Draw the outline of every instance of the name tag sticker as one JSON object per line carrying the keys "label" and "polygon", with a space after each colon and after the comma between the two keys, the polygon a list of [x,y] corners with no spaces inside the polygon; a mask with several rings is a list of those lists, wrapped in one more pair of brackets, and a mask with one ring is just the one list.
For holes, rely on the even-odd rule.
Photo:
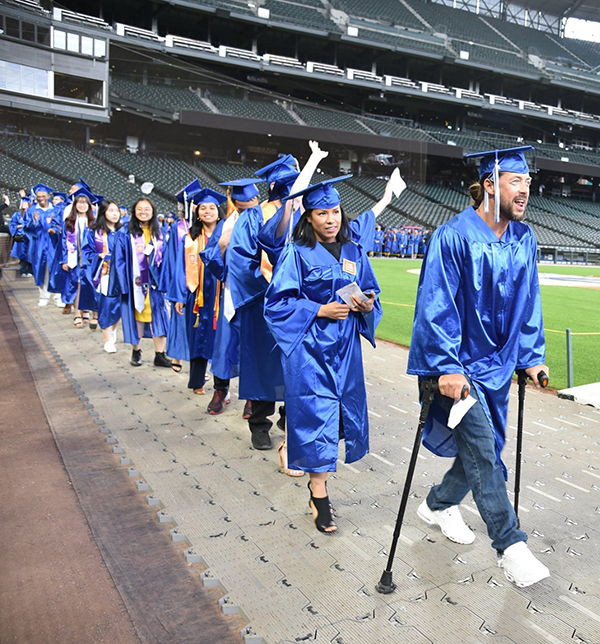
{"label": "name tag sticker", "polygon": [[143,251],[146,256],[149,256],[152,252],[154,249],[153,245],[152,244],[148,244],[144,249],[144,251]]}
{"label": "name tag sticker", "polygon": [[345,272],[351,275],[356,275],[356,263],[346,259],[344,259],[343,262],[343,272]]}

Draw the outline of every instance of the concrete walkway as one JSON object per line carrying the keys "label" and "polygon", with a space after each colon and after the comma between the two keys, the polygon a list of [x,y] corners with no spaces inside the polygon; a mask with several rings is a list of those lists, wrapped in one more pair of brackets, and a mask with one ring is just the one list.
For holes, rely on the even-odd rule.
{"label": "concrete walkway", "polygon": [[[130,348],[120,343],[115,356],[103,353],[100,331],[78,330],[54,306],[38,309],[36,289],[25,279],[9,282],[16,303],[43,332],[60,365],[86,400],[87,410],[114,443],[105,446],[124,456],[122,468],[129,471],[132,487],[148,487],[149,500],[172,522],[173,538],[186,540],[190,556],[201,556],[204,583],[219,584],[224,611],[238,612],[248,624],[247,643],[332,642],[339,644],[381,644],[389,642],[482,642],[493,636],[493,642],[600,642],[600,411],[533,390],[527,392],[520,517],[533,551],[552,570],[551,578],[529,589],[518,589],[505,580],[472,499],[465,499],[463,515],[478,537],[471,547],[454,544],[416,518],[415,510],[431,485],[438,482],[450,463],[422,449],[394,566],[395,594],[381,596],[374,589],[385,564],[417,421],[418,407],[415,379],[405,375],[407,351],[382,341],[376,350],[363,347],[371,423],[371,453],[359,463],[340,465],[328,488],[340,531],[331,537],[317,532],[309,512],[305,478],[293,479],[280,474],[276,453],[251,450],[247,424],[241,417],[243,402],[234,397],[223,416],[211,417],[204,412],[210,396],[196,397],[186,389],[187,375],[152,367],[152,342],[143,342],[145,365],[136,369],[129,366]],[[512,476],[517,389],[510,394],[509,439],[503,456]],[[284,437],[276,428],[272,433],[276,444]]]}

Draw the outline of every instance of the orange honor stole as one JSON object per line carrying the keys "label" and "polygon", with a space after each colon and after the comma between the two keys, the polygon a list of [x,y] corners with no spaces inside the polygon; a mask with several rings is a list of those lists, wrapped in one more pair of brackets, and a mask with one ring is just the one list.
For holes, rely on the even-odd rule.
{"label": "orange honor stole", "polygon": [[208,239],[203,231],[194,241],[190,234],[186,234],[184,244],[186,285],[189,291],[196,294],[193,311],[196,315],[196,319],[194,328],[197,328],[199,320],[199,311],[204,305],[204,296],[203,292],[204,280],[204,262],[199,258],[199,253],[204,250]]}

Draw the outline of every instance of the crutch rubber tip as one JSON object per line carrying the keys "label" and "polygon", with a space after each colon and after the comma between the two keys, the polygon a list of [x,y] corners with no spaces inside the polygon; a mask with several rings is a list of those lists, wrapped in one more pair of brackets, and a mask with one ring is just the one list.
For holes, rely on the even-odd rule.
{"label": "crutch rubber tip", "polygon": [[385,570],[382,574],[380,581],[376,585],[376,589],[378,593],[383,594],[389,594],[393,592],[396,588],[396,584],[392,580],[392,571]]}

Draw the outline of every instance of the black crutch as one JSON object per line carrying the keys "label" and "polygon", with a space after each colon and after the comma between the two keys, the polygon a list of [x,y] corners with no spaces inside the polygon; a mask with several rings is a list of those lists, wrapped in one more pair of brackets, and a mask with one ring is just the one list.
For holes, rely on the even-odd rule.
{"label": "black crutch", "polygon": [[[514,510],[517,517],[518,524],[520,528],[520,521],[518,517],[518,505],[520,489],[521,467],[522,443],[525,393],[528,376],[525,370],[517,370],[518,384],[518,412],[517,435],[516,457],[515,476],[514,501]],[[542,369],[538,374],[538,381],[543,389],[548,386],[548,376]]]}
{"label": "black crutch", "polygon": [[[431,403],[439,389],[437,381],[432,379],[420,381],[420,387],[422,394],[422,403],[416,436],[408,469],[402,497],[398,513],[387,565],[376,587],[377,591],[382,594],[392,593],[396,587],[392,580],[392,566],[409,495],[419,450],[423,431]],[[464,385],[460,398],[466,398],[469,392],[469,387]]]}

